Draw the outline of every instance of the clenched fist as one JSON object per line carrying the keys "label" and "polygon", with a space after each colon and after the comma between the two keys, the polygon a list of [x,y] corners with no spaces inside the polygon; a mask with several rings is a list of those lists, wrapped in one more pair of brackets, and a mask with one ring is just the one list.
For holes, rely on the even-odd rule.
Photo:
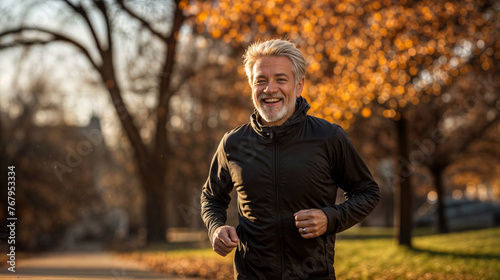
{"label": "clenched fist", "polygon": [[322,235],[326,232],[328,224],[328,220],[326,214],[320,209],[307,209],[305,210],[301,210],[294,214],[295,218],[295,224],[299,232],[304,239],[308,239],[317,237]]}
{"label": "clenched fist", "polygon": [[213,235],[213,250],[218,254],[224,257],[232,251],[237,246],[239,240],[235,228],[231,226],[224,225],[217,228]]}

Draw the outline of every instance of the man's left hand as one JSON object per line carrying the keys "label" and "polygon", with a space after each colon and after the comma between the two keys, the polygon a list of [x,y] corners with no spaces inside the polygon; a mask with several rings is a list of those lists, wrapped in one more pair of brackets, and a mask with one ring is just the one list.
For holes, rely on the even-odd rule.
{"label": "man's left hand", "polygon": [[295,218],[295,224],[299,232],[304,239],[308,239],[317,237],[322,235],[326,232],[328,224],[328,220],[326,214],[320,209],[305,209],[298,212],[294,214]]}

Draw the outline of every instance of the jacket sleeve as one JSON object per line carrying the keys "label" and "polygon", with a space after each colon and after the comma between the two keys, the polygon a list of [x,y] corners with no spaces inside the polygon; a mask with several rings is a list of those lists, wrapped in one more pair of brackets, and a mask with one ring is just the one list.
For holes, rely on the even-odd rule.
{"label": "jacket sleeve", "polygon": [[330,141],[332,152],[331,158],[332,162],[332,176],[338,187],[345,191],[346,201],[338,205],[326,207],[322,209],[328,217],[328,224],[327,233],[337,233],[346,230],[361,221],[371,213],[377,205],[380,199],[379,188],[367,167],[344,130],[339,126],[335,126],[333,136]]}
{"label": "jacket sleeve", "polygon": [[209,172],[209,176],[202,189],[201,196],[201,216],[208,230],[210,241],[212,242],[212,236],[217,228],[226,224],[227,216],[227,209],[231,200],[230,193],[233,187],[231,177],[228,169],[227,158],[224,149],[225,136],[220,143],[216,152],[212,160]]}

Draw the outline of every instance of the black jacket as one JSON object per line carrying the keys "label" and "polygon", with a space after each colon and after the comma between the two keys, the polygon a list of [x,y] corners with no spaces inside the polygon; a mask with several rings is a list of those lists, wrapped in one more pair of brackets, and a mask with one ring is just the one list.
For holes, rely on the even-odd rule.
{"label": "black jacket", "polygon": [[[257,112],[252,115],[251,122],[241,126],[225,134],[213,158],[208,179],[203,187],[201,198],[202,217],[207,227],[211,239],[216,228],[226,224],[226,210],[230,201],[230,192],[235,188],[238,196],[239,225],[236,229],[240,240],[235,255],[235,279],[336,279],[333,267],[335,234],[352,226],[364,219],[376,206],[380,198],[378,187],[372,176],[343,129],[339,126],[306,114],[310,107],[304,98],[300,97],[297,101],[295,113],[282,125],[275,127],[261,126]],[[302,239],[295,225],[293,214],[300,210],[313,208],[322,209],[328,217],[328,230],[323,236],[312,239]],[[335,205],[338,186],[344,191],[347,201],[339,205]]]}

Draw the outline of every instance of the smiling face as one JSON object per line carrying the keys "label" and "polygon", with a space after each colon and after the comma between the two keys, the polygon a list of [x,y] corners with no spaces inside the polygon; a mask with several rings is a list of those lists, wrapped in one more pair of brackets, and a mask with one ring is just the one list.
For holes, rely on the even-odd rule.
{"label": "smiling face", "polygon": [[254,105],[262,118],[262,125],[278,126],[284,123],[294,113],[296,100],[300,95],[302,91],[304,83],[304,77],[295,85],[292,69],[292,62],[289,58],[281,56],[272,56],[258,59],[255,63],[253,67],[252,96]]}

